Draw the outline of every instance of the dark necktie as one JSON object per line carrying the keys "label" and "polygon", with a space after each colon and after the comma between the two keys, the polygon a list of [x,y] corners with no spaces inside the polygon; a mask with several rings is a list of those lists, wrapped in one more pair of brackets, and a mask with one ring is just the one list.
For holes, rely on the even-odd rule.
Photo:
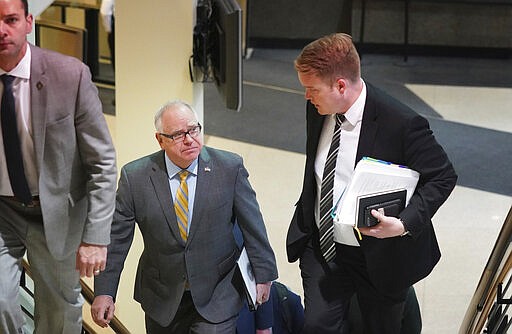
{"label": "dark necktie", "polygon": [[333,189],[336,163],[338,154],[341,129],[341,125],[345,118],[344,115],[336,114],[336,122],[330,147],[325,164],[322,180],[321,188],[320,207],[320,219],[319,228],[320,246],[323,257],[328,262],[334,258],[335,254],[335,248],[333,234],[334,225],[331,213],[333,206]]}
{"label": "dark necktie", "polygon": [[32,200],[32,198],[25,175],[20,143],[16,119],[15,104],[12,88],[14,77],[9,75],[1,75],[4,87],[1,103],[1,123],[4,147],[8,173],[11,185],[14,195],[25,204],[29,204]]}

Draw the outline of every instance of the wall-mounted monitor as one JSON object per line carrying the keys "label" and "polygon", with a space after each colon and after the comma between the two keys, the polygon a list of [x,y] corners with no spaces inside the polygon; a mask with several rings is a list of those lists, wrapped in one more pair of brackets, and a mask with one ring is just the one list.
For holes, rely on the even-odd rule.
{"label": "wall-mounted monitor", "polygon": [[194,66],[202,72],[202,80],[214,82],[226,108],[239,111],[242,103],[242,11],[236,0],[199,0],[197,7],[197,21],[194,33]]}

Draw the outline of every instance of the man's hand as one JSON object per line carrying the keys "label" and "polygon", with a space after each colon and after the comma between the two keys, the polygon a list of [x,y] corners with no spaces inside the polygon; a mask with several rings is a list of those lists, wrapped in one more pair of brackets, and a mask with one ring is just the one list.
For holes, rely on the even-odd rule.
{"label": "man's hand", "polygon": [[268,282],[266,283],[259,283],[256,285],[257,293],[256,301],[258,304],[262,304],[268,301],[268,300],[270,296],[270,291],[272,283],[273,282]]}
{"label": "man's hand", "polygon": [[370,236],[378,238],[386,238],[398,236],[402,235],[405,231],[404,225],[402,223],[398,218],[387,216],[377,210],[372,210],[371,212],[372,216],[376,218],[379,222],[378,224],[372,227],[362,227],[358,230],[364,235]]}
{"label": "man's hand", "polygon": [[85,276],[90,277],[98,274],[105,269],[107,254],[107,246],[99,245],[94,245],[85,243],[81,243],[78,249],[76,256],[76,268],[80,273],[81,278]]}
{"label": "man's hand", "polygon": [[100,295],[95,298],[91,307],[91,315],[94,322],[98,325],[104,328],[108,326],[110,322],[114,315],[115,305],[111,296],[105,295]]}

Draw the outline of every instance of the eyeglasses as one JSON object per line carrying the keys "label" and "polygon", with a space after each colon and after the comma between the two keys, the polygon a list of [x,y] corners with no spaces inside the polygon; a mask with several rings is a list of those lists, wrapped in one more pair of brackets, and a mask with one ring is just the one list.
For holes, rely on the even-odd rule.
{"label": "eyeglasses", "polygon": [[178,132],[172,135],[163,133],[159,133],[159,135],[161,135],[172,140],[176,143],[180,143],[181,142],[185,139],[186,135],[188,135],[193,138],[197,137],[201,132],[202,127],[200,123],[197,124],[197,125],[189,129],[188,131]]}

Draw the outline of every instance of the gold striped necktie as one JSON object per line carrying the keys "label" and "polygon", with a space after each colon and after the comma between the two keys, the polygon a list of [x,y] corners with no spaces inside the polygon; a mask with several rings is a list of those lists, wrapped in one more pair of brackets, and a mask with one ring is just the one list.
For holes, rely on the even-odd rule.
{"label": "gold striped necktie", "polygon": [[180,184],[176,194],[174,205],[175,210],[179,229],[181,237],[185,241],[187,240],[188,218],[188,188],[186,180],[189,173],[187,170],[183,170],[178,173],[180,178]]}

